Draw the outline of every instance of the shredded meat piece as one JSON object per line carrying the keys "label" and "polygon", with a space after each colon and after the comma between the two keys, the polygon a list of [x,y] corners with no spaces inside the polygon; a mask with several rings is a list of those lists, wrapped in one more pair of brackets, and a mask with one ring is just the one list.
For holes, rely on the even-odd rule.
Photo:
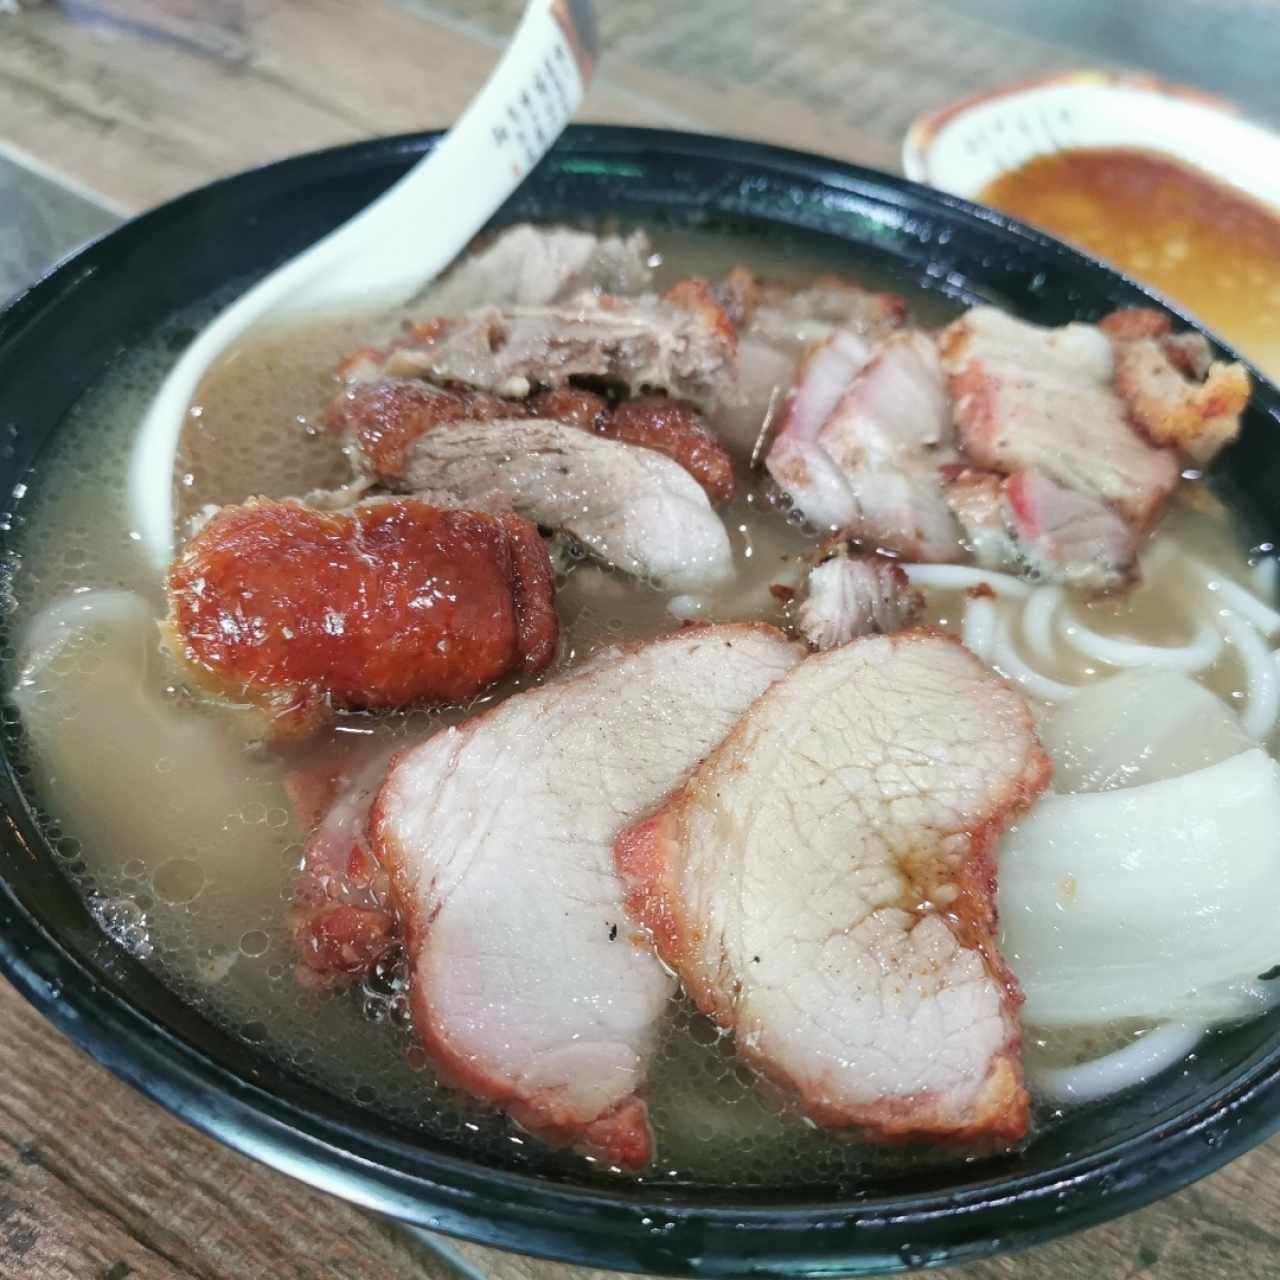
{"label": "shredded meat piece", "polygon": [[537,673],[554,657],[558,634],[550,559],[534,524],[518,516],[438,509],[415,499],[394,499],[336,512],[317,511],[296,502],[260,500],[218,510],[178,555],[169,573],[168,646],[194,683],[224,697],[254,705],[266,713],[274,736],[305,731],[324,718],[329,708],[387,708],[466,699],[513,670]]}
{"label": "shredded meat piece", "polygon": [[907,628],[924,607],[924,595],[913,589],[901,565],[883,555],[854,553],[845,539],[839,539],[830,553],[809,571],[806,598],[797,612],[797,626],[813,648],[820,651],[832,649],[865,635],[888,634]]}
{"label": "shredded meat piece", "polygon": [[887,1139],[918,1137],[980,1145],[1015,1142],[1027,1131],[1028,1097],[1022,1082],[1017,984],[996,950],[996,841],[1011,818],[1030,807],[1051,772],[1025,700],[952,639],[923,632],[863,639],[806,660],[762,694],[734,729],[655,813],[624,829],[613,845],[630,915],[651,932],[656,947],[699,1009],[734,1036],[737,1051],[794,1095],[817,1124]]}

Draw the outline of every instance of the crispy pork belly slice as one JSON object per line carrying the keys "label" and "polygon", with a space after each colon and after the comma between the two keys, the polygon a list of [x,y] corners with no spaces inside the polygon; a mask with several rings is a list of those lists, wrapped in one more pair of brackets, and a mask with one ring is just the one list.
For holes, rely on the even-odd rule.
{"label": "crispy pork belly slice", "polygon": [[627,651],[599,657],[582,673],[515,696],[457,728],[444,730],[398,757],[375,804],[370,838],[391,876],[410,958],[411,1000],[417,1032],[430,1055],[457,1086],[500,1105],[519,1122],[552,1142],[574,1145],[612,1164],[635,1169],[649,1161],[651,1144],[643,1088],[659,1019],[675,985],[642,935],[628,925],[612,857],[612,840],[626,823],[655,804],[722,738],[756,697],[799,661],[800,650],[771,628],[756,624],[690,628]]}
{"label": "crispy pork belly slice", "polygon": [[819,431],[816,441],[838,467],[852,496],[857,517],[845,527],[864,543],[922,561],[946,561],[960,558],[959,529],[946,500],[938,466],[952,458],[951,421],[934,340],[917,331],[901,331],[886,339],[846,390]]}
{"label": "crispy pork belly slice", "polygon": [[967,313],[942,332],[940,347],[961,448],[977,466],[1007,474],[1026,470],[1040,472],[1062,486],[1100,499],[1140,530],[1152,527],[1181,476],[1178,458],[1172,450],[1154,447],[1130,426],[1124,405],[1110,385],[1115,369],[1111,339],[1093,326],[1072,323],[1060,329],[1045,329],[1019,321],[991,307],[978,307]]}
{"label": "crispy pork belly slice", "polygon": [[617,295],[635,293],[648,287],[652,279],[650,241],[641,230],[626,236],[602,236],[567,227],[539,227],[521,223],[502,232],[491,244],[464,257],[428,295],[429,310],[435,314],[449,314],[487,304],[543,305],[590,289]]}
{"label": "crispy pork belly slice", "polygon": [[403,468],[395,473],[377,473],[377,480],[390,488],[449,492],[462,504],[498,493],[506,495],[516,510],[545,527],[567,532],[602,560],[626,572],[677,590],[698,589],[729,581],[734,571],[728,535],[700,485],[683,467],[657,451],[609,439],[576,427],[541,419],[445,423],[419,437],[410,448]]}
{"label": "crispy pork belly slice", "polygon": [[840,332],[812,347],[797,368],[782,406],[778,429],[766,459],[767,472],[810,522],[820,528],[840,529],[855,524],[858,514],[850,489],[838,466],[818,441],[820,431],[859,371],[871,357],[872,349],[866,341],[850,333]]}
{"label": "crispy pork belly slice", "polygon": [[806,597],[796,613],[796,624],[813,649],[829,650],[866,635],[891,633],[906,629],[923,608],[923,595],[912,588],[903,569],[891,559],[877,554],[856,554],[842,538],[830,554],[809,570]]}
{"label": "crispy pork belly slice", "polygon": [[631,916],[651,931],[660,954],[701,1010],[734,1035],[739,1053],[793,1092],[816,1123],[884,1138],[925,1137],[979,1143],[1017,1141],[1027,1129],[1027,1096],[1022,1083],[1017,986],[995,948],[995,843],[1010,817],[1026,809],[1047,783],[1050,768],[1025,701],[952,639],[921,631],[870,638],[809,658],[761,696],[729,736],[659,810],[622,832],[614,846]]}
{"label": "crispy pork belly slice", "polygon": [[627,299],[587,293],[555,305],[486,307],[419,325],[384,349],[358,352],[340,365],[340,373],[350,381],[374,381],[386,377],[416,377],[443,384],[458,384],[507,397],[522,398],[538,387],[556,388],[575,378],[599,379],[634,393],[658,389],[704,407],[736,397],[736,357],[733,334],[707,312],[648,295]]}
{"label": "crispy pork belly slice", "polygon": [[305,986],[325,989],[368,971],[396,942],[399,930],[391,903],[389,878],[367,843],[367,823],[372,802],[387,773],[394,746],[383,742],[351,752],[344,759],[293,770],[285,782],[299,820],[313,830],[305,845],[288,915],[288,933],[297,963],[297,979]]}
{"label": "crispy pork belly slice", "polygon": [[397,499],[337,512],[317,511],[293,501],[258,501],[220,509],[186,545],[169,571],[167,644],[195,685],[263,710],[276,737],[312,728],[329,708],[387,708],[466,699],[511,672],[539,673],[555,654],[558,633],[550,561],[535,525],[519,516],[439,509],[414,499]]}
{"label": "crispy pork belly slice", "polygon": [[1008,477],[967,468],[948,468],[946,484],[947,497],[959,521],[975,561],[986,568],[1017,570],[1044,582],[1058,583],[1094,591],[1112,590],[1130,584],[1137,575],[1138,540],[1128,524],[1095,497],[1064,488],[1037,472],[1020,472]]}

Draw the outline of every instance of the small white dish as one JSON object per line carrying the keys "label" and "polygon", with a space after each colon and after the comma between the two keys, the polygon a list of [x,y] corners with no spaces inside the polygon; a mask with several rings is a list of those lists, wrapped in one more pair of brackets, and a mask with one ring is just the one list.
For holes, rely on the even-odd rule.
{"label": "small white dish", "polygon": [[1244,118],[1232,104],[1201,92],[1133,73],[1081,70],[1050,76],[970,98],[915,120],[903,144],[903,168],[907,178],[974,200],[991,181],[1038,156],[1075,148],[1136,148],[1168,154],[1280,208],[1280,135]]}

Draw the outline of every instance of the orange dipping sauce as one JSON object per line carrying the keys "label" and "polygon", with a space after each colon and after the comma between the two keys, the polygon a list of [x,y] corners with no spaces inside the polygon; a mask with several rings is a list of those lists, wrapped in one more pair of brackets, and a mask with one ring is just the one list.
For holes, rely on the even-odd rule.
{"label": "orange dipping sauce", "polygon": [[1132,149],[1076,149],[1037,158],[989,183],[979,199],[1067,239],[1121,268],[1166,294],[1243,352],[1274,379],[1280,380],[1280,213],[1169,156]]}

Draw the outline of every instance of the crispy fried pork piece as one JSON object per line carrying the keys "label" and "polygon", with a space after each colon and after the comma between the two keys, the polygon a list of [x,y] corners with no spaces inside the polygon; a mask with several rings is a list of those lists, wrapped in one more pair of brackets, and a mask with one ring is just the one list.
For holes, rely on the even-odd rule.
{"label": "crispy fried pork piece", "polygon": [[408,497],[335,512],[317,511],[293,501],[257,501],[220,509],[184,547],[168,574],[167,644],[193,683],[228,699],[256,706],[268,715],[273,736],[312,728],[332,708],[387,708],[466,699],[512,671],[540,672],[554,656],[558,633],[550,559],[535,526],[519,516],[439,509]]}
{"label": "crispy fried pork piece", "polygon": [[806,597],[796,613],[796,624],[813,649],[829,650],[866,635],[895,633],[908,627],[924,607],[923,594],[913,589],[901,566],[888,557],[874,553],[858,554],[843,537],[829,543],[821,560],[808,571]]}
{"label": "crispy fried pork piece", "polygon": [[1039,472],[1020,472],[1008,477],[969,468],[951,468],[947,472],[946,492],[976,562],[986,568],[1023,572],[1040,581],[1063,584],[1091,591],[1113,590],[1130,584],[1137,575],[1138,540],[1129,525],[1095,497],[1061,487]]}
{"label": "crispy fried pork piece", "polygon": [[391,901],[389,878],[368,845],[367,824],[372,802],[385,777],[394,747],[381,741],[372,747],[352,752],[342,761],[293,771],[286,783],[299,820],[313,830],[307,841],[288,914],[288,933],[297,963],[297,977],[303,985],[314,988],[331,987],[366,972],[396,944],[400,933]]}
{"label": "crispy fried pork piece", "polygon": [[632,294],[649,287],[651,244],[642,230],[626,236],[602,236],[566,227],[538,227],[521,223],[502,232],[489,246],[465,256],[429,294],[428,303],[433,314],[449,314],[485,304],[543,305],[592,289],[612,294]]}
{"label": "crispy fried pork piece", "polygon": [[945,329],[939,344],[961,447],[977,467],[1009,474],[1020,471],[1036,471],[1063,487],[1099,499],[1141,531],[1153,526],[1180,478],[1180,464],[1173,450],[1154,447],[1130,426],[1123,402],[1110,386],[1116,367],[1111,340],[1094,326],[1072,323],[1060,329],[1045,329],[1019,321],[994,308],[978,306]]}
{"label": "crispy fried pork piece", "polygon": [[329,430],[346,437],[358,471],[374,477],[399,474],[405,468],[413,443],[423,434],[448,421],[487,421],[524,416],[524,404],[465,388],[444,388],[416,379],[386,379],[381,381],[352,383],[343,388],[327,408],[321,422]]}
{"label": "crispy fried pork piece", "polygon": [[1241,364],[1214,361],[1208,341],[1196,331],[1173,334],[1168,316],[1150,309],[1135,308],[1110,313],[1098,325],[1115,342],[1115,388],[1127,407],[1131,423],[1155,445],[1172,446],[1200,465],[1207,464],[1239,434],[1240,418],[1252,393],[1248,373]]}
{"label": "crispy fried pork piece", "polygon": [[1025,701],[952,639],[922,631],[859,640],[803,662],[759,698],[728,737],[660,808],[619,835],[614,848],[632,918],[651,931],[660,954],[701,1010],[734,1036],[738,1052],[792,1092],[816,1124],[889,1139],[920,1137],[980,1144],[1016,1142],[1026,1131],[1028,1100],[1022,1081],[1017,987],[996,949],[994,844],[1010,818],[1026,809],[1047,783],[1050,768]]}
{"label": "crispy fried pork piece", "polygon": [[726,582],[733,576],[732,551],[723,525],[697,481],[682,466],[653,449],[636,447],[558,422],[539,419],[504,419],[488,422],[448,422],[415,439],[400,470],[374,474],[380,484],[406,492],[425,491],[450,493],[461,506],[502,493],[518,511],[544,527],[567,532],[602,560],[636,576],[653,579],[675,590],[693,590]]}
{"label": "crispy fried pork piece", "polygon": [[624,1168],[641,1168],[652,1154],[643,1085],[660,1018],[675,986],[642,934],[627,924],[611,844],[623,824],[657,803],[725,734],[758,695],[799,660],[799,648],[764,625],[693,627],[632,649],[596,657],[584,672],[520,694],[453,729],[443,731],[398,757],[375,804],[370,836],[391,877],[410,959],[411,1000],[417,1033],[431,1057],[458,1086],[505,1109],[517,1121],[553,1143],[570,1144]]}
{"label": "crispy fried pork piece", "polygon": [[441,384],[459,384],[511,398],[523,398],[537,388],[558,388],[576,377],[602,380],[634,393],[658,389],[705,407],[736,396],[736,361],[733,335],[709,315],[651,295],[629,298],[583,294],[558,305],[486,307],[419,325],[387,347],[356,352],[339,367],[344,378],[355,381],[415,377]]}

